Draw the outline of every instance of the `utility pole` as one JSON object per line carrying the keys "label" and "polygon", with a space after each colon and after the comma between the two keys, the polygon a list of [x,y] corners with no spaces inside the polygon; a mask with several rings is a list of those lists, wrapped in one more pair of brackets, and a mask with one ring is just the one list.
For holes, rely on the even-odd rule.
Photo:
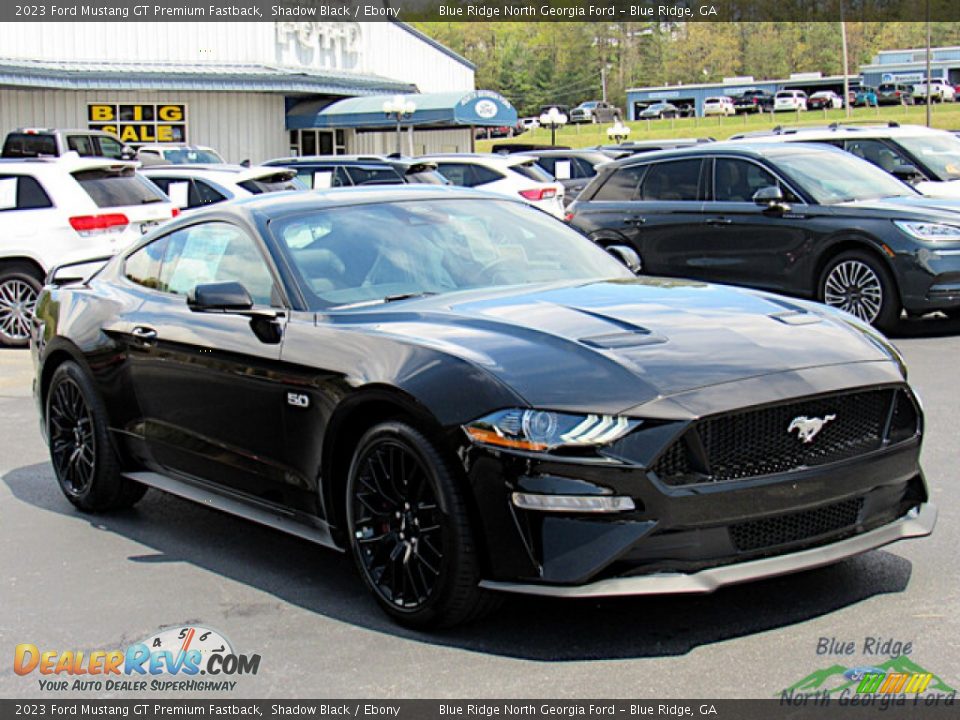
{"label": "utility pole", "polygon": [[840,25],[842,41],[842,50],[843,82],[843,105],[845,109],[845,114],[848,119],[851,115],[851,110],[849,98],[849,77],[848,54],[847,40],[843,7],[843,0],[840,1]]}
{"label": "utility pole", "polygon": [[931,33],[930,10],[930,0],[926,0],[926,123],[927,127],[932,127],[932,118],[931,116],[932,108],[931,104],[932,100],[931,92],[932,88],[931,77]]}
{"label": "utility pole", "polygon": [[603,103],[606,103],[607,99],[607,91],[606,68],[606,62],[601,67],[602,96]]}

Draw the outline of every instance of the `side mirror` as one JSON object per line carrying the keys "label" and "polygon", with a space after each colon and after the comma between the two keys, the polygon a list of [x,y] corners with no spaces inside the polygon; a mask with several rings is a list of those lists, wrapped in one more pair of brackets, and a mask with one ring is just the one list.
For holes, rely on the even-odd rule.
{"label": "side mirror", "polygon": [[243,167],[247,168],[251,167],[251,160],[249,159],[245,159],[239,164]]}
{"label": "side mirror", "polygon": [[757,190],[752,197],[753,202],[758,205],[764,206],[768,206],[774,203],[779,203],[783,201],[783,194],[779,187],[775,186],[767,186]]}
{"label": "side mirror", "polygon": [[137,150],[132,147],[133,146],[125,145],[121,148],[120,156],[122,160],[135,160],[137,157]]}
{"label": "side mirror", "polygon": [[754,203],[772,212],[782,213],[790,210],[790,206],[784,202],[784,197],[781,189],[777,186],[767,186],[757,190],[752,197]]}
{"label": "side mirror", "polygon": [[249,311],[253,308],[253,301],[249,293],[243,285],[237,282],[222,282],[218,283],[199,284],[188,293],[187,300],[188,307],[195,312],[224,312],[222,313]]}
{"label": "side mirror", "polygon": [[891,173],[900,180],[906,182],[911,182],[922,178],[922,175],[917,167],[911,164],[898,164],[892,169]]}
{"label": "side mirror", "polygon": [[642,262],[640,257],[636,251],[629,247],[624,245],[612,245],[606,247],[607,252],[617,259],[636,275],[642,273]]}

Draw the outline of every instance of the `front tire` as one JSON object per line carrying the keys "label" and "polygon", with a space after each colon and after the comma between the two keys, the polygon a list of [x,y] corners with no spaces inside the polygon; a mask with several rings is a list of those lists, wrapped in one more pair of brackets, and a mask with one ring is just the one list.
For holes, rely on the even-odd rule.
{"label": "front tire", "polygon": [[42,287],[42,278],[38,278],[35,270],[19,262],[0,269],[0,345],[11,347],[24,347],[29,344],[32,322],[35,311],[36,302]]}
{"label": "front tire", "polygon": [[821,302],[853,314],[861,320],[882,329],[889,328],[899,319],[902,309],[896,285],[891,273],[879,258],[862,251],[851,251],[840,254],[829,263],[822,273],[818,288]]}
{"label": "front tire", "polygon": [[420,431],[402,422],[384,422],[367,431],[356,447],[347,480],[346,496],[349,542],[352,554],[363,581],[386,613],[399,623],[416,628],[447,627],[468,622],[492,611],[499,602],[499,597],[480,588],[480,561],[459,479],[439,448]]}
{"label": "front tire", "polygon": [[46,423],[51,459],[56,477],[63,493],[74,506],[86,512],[100,512],[130,507],[142,498],[147,487],[121,476],[119,457],[110,441],[105,407],[88,377],[76,363],[69,361],[60,365],[53,374],[47,394]]}

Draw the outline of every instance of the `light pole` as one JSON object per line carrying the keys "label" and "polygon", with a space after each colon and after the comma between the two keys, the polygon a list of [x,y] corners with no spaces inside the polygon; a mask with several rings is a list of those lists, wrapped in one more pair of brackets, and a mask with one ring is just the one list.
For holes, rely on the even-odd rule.
{"label": "light pole", "polygon": [[551,130],[551,145],[555,145],[556,129],[565,125],[568,121],[567,116],[555,107],[551,107],[548,111],[542,114],[539,118],[539,122],[540,126],[549,126]]}
{"label": "light pole", "polygon": [[396,153],[402,156],[402,121],[404,117],[412,116],[416,109],[416,104],[412,101],[398,95],[385,101],[382,107],[384,112],[388,118],[393,117],[396,119]]}
{"label": "light pole", "polygon": [[626,140],[631,131],[630,127],[623,124],[618,118],[613,126],[612,126],[607,129],[607,134],[609,139],[618,144]]}

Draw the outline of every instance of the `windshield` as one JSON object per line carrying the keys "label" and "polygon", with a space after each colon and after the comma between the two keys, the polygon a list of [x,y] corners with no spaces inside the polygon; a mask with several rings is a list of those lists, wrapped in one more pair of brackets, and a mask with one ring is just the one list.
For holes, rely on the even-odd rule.
{"label": "windshield", "polygon": [[345,206],[275,220],[271,225],[272,232],[298,274],[311,310],[375,303],[402,296],[441,293],[498,286],[579,280],[633,277],[626,268],[606,252],[558,220],[523,203],[474,199],[431,199]]}
{"label": "windshield", "polygon": [[825,150],[825,151],[782,154],[775,160],[779,168],[793,179],[818,203],[824,205],[897,196],[912,196],[916,194],[911,188],[883,170],[868,162],[845,152]]}
{"label": "windshield", "polygon": [[173,164],[220,164],[225,162],[217,153],[212,150],[208,150],[189,148],[177,148],[173,149],[166,149],[162,151],[164,159]]}
{"label": "windshield", "polygon": [[936,175],[937,179],[946,181],[960,179],[960,138],[949,134],[939,135],[904,137],[897,138],[898,143],[925,165]]}

